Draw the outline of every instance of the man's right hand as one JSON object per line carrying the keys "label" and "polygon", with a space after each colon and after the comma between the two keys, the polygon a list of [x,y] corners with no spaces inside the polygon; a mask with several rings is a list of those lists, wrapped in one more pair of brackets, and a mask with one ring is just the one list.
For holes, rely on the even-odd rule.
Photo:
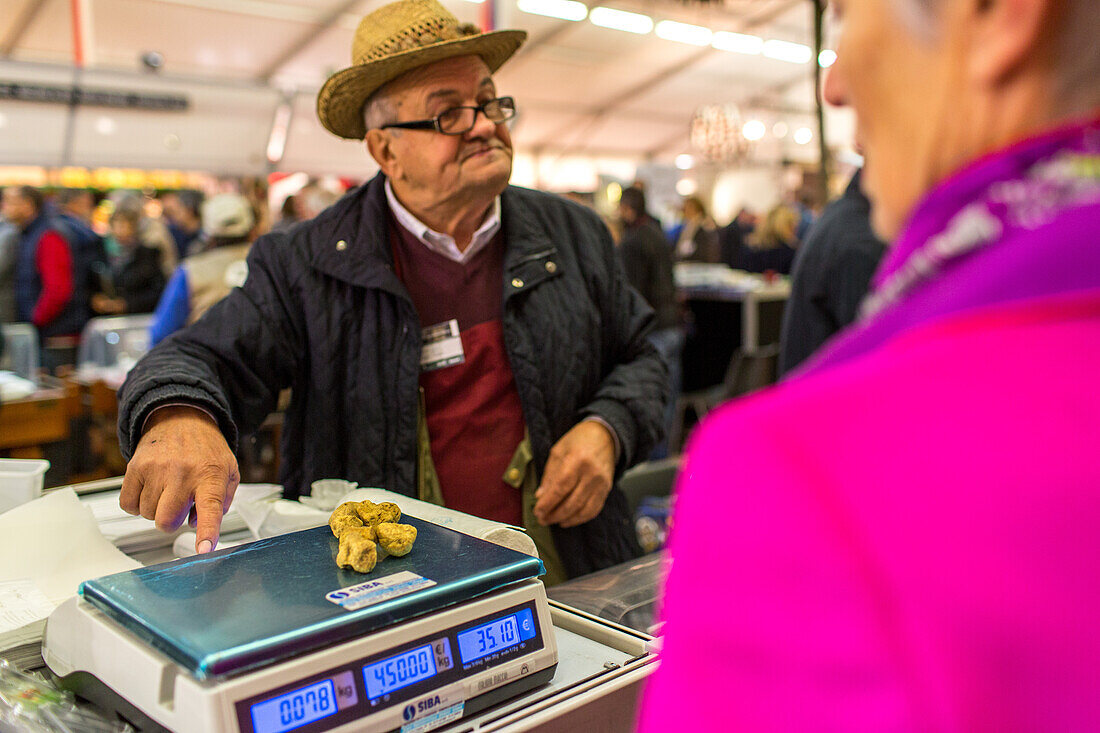
{"label": "man's right hand", "polygon": [[128,464],[120,496],[120,506],[126,512],[154,520],[158,529],[169,532],[178,529],[190,513],[197,530],[196,549],[200,554],[213,550],[218,540],[222,518],[232,500],[240,479],[237,461],[215,421],[204,411],[189,406],[171,406],[156,409],[149,417],[144,432]]}

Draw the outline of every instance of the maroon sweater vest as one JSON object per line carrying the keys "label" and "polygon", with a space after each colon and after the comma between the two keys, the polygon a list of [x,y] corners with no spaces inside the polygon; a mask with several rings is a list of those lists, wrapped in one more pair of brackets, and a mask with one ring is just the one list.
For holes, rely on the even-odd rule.
{"label": "maroon sweater vest", "polygon": [[465,358],[463,363],[420,373],[420,385],[423,390],[432,457],[446,506],[480,517],[522,526],[521,492],[503,481],[503,476],[526,431],[522,408],[503,340],[502,315],[502,289],[504,242],[501,232],[467,263],[458,263],[429,249],[391,218],[391,240],[395,257],[395,270],[409,292],[423,328],[457,319]]}

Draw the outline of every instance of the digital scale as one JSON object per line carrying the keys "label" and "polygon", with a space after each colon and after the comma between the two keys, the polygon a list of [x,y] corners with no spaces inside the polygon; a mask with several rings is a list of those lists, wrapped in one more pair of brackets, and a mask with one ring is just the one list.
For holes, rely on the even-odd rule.
{"label": "digital scale", "polygon": [[337,542],[326,525],[195,557],[84,582],[77,597],[63,604],[49,617],[42,654],[48,666],[77,694],[142,725],[146,718],[171,731],[266,733],[333,731],[427,731],[468,716],[552,681],[558,662],[558,650],[538,559],[410,516],[402,519],[419,530],[410,555],[384,559],[367,575],[336,567]]}

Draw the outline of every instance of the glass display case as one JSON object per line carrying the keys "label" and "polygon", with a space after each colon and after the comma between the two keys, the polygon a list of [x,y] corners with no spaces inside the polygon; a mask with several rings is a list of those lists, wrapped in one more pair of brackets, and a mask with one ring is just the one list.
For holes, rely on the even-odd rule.
{"label": "glass display case", "polygon": [[120,385],[128,372],[150,348],[149,329],[153,318],[152,314],[92,318],[84,328],[77,359],[77,374],[84,379],[101,379],[106,382]]}
{"label": "glass display case", "polygon": [[667,559],[664,551],[643,556],[639,559],[571,580],[548,589],[547,594],[549,598],[598,617],[645,633],[654,634],[657,624],[658,600],[663,581]]}

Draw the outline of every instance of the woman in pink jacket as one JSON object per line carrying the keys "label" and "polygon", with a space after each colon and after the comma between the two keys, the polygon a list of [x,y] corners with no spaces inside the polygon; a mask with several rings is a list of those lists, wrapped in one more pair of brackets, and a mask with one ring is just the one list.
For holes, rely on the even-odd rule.
{"label": "woman in pink jacket", "polygon": [[671,569],[665,592],[663,660],[644,697],[642,731],[1100,731],[1100,54],[1096,0],[832,0],[843,28],[825,94],[832,103],[853,105],[868,163],[865,178],[880,235],[894,243],[875,278],[860,321],[780,387],[715,412],[693,438],[678,489]]}

